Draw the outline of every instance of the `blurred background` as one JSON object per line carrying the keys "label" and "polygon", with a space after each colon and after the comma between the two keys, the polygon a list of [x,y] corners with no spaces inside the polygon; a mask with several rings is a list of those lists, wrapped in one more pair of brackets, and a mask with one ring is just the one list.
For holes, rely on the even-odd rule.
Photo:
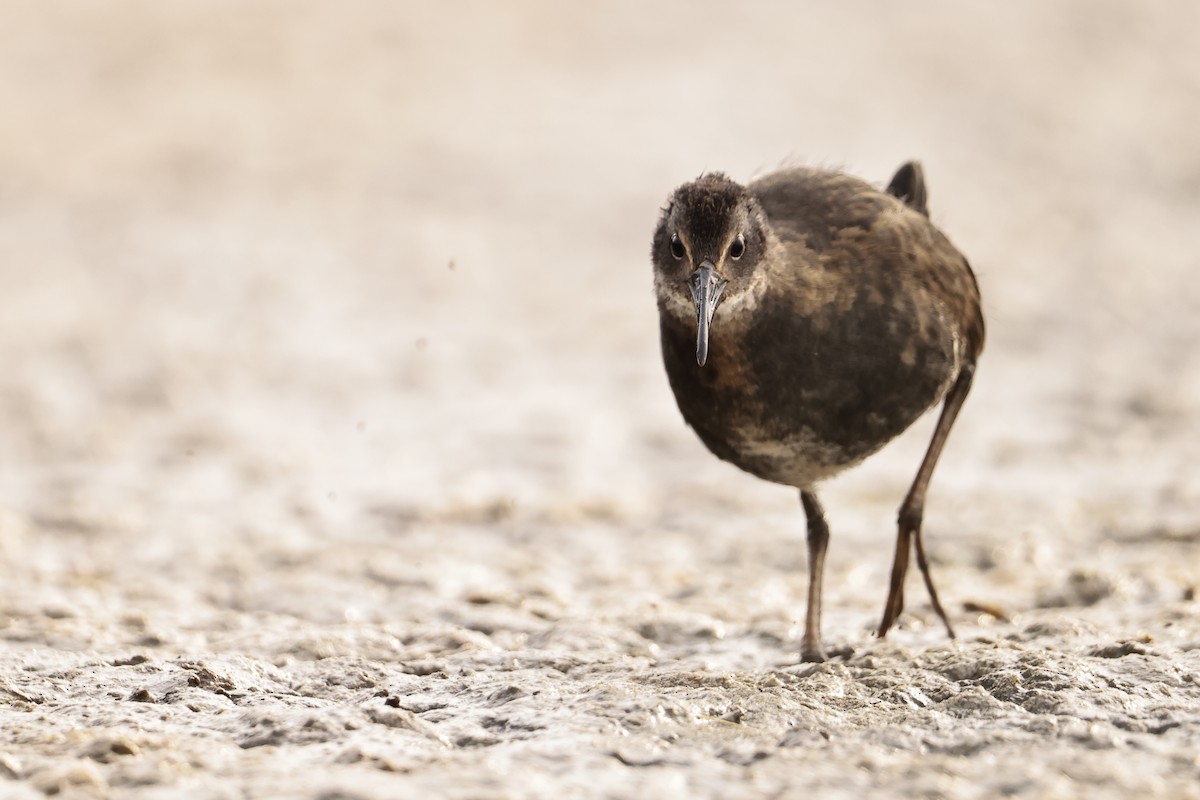
{"label": "blurred background", "polygon": [[[1189,537],[1199,524],[1200,394],[1200,146],[1200,6],[1190,2],[848,3],[609,3],[592,8],[548,2],[340,3],[207,0],[105,4],[4,0],[0,35],[0,502],[7,553],[50,574],[129,562],[160,569],[217,551],[294,541],[349,539],[369,526],[397,536],[426,524],[526,520],[631,539],[665,528],[787,541],[791,568],[802,568],[802,521],[792,492],[747,477],[709,456],[680,421],[661,370],[647,250],[660,205],[673,187],[710,169],[744,180],[788,162],[840,167],[881,185],[909,157],[925,162],[934,219],[974,263],[985,297],[990,336],[977,382],[934,483],[929,524],[979,550],[1018,540],[1059,553],[1147,530]],[[864,583],[879,580],[888,561],[893,515],[929,437],[931,419],[857,473],[833,483],[827,503],[835,532],[879,547]]]}
{"label": "blurred background", "polygon": [[[1200,528],[1200,4],[1189,0],[741,2],[388,2],[384,0],[0,0],[0,726],[0,773],[22,797],[182,793],[238,796],[399,794],[470,796],[613,794],[619,796],[863,795],[867,784],[899,796],[1010,794],[1035,785],[1059,794],[1183,796],[1196,766],[1194,691]],[[825,164],[882,184],[910,157],[924,161],[933,219],[972,261],[983,291],[989,336],[974,388],[934,476],[924,525],[940,593],[963,639],[950,646],[911,574],[908,610],[887,642],[876,641],[900,503],[931,435],[933,416],[821,493],[833,531],[825,582],[825,636],[840,660],[815,673],[795,668],[806,585],[804,522],[794,490],[761,482],[710,456],[681,421],[661,367],[648,250],[660,207],[673,187],[711,169],[745,180],[785,163]]]}

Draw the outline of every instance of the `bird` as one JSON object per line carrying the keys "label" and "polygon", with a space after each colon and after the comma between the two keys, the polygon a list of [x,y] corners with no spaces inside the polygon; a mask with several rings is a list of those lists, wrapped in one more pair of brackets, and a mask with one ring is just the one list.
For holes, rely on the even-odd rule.
{"label": "bird", "polygon": [[706,173],[674,190],[661,210],[651,248],[663,364],[681,416],[714,455],[759,478],[798,489],[807,524],[808,590],[800,660],[819,663],[827,658],[821,633],[822,582],[830,529],[817,493],[817,485],[874,454],[940,401],[941,409],[931,440],[897,516],[897,538],[886,602],[876,636],[883,639],[904,609],[904,583],[913,550],[934,609],[952,640],[956,636],[930,575],[922,534],[925,499],[934,468],[972,385],[985,334],[979,286],[968,260],[930,220],[924,170],[919,160],[903,163],[884,190],[842,171],[800,166],[784,167],[743,185],[719,172]]}

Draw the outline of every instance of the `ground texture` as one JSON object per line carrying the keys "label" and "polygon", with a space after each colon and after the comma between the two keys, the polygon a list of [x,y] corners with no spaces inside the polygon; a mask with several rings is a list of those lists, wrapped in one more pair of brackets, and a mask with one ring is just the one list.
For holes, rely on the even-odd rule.
{"label": "ground texture", "polygon": [[[75,6],[5,1],[0,37],[0,728],[0,796],[186,798],[829,797],[1200,797],[1200,279],[1200,64],[1195,3],[657,4],[464,3],[424,12],[394,4],[190,0]],[[794,491],[760,482],[710,457],[679,420],[659,363],[647,248],[660,203],[672,187],[710,168],[744,179],[786,161],[840,166],[881,184],[909,157],[925,161],[934,219],[972,259],[985,295],[990,337],[976,384],[936,475],[925,521],[933,568],[961,639],[947,642],[913,575],[907,615],[885,642],[870,634],[883,608],[896,511],[931,431],[931,419],[822,493],[833,531],[826,585],[827,664],[796,664],[805,585],[803,520]]]}

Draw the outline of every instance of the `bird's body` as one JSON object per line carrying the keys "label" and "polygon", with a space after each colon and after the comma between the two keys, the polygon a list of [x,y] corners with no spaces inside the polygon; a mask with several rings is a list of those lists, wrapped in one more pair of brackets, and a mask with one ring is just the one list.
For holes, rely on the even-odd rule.
{"label": "bird's body", "polygon": [[984,334],[977,283],[965,259],[927,217],[921,168],[914,163],[900,169],[886,193],[838,172],[796,168],[773,173],[744,187],[721,175],[707,175],[676,190],[663,214],[653,248],[664,365],[683,417],[715,455],[759,477],[800,489],[810,524],[810,603],[804,658],[823,658],[819,639],[820,569],[828,533],[813,487],[878,450],[946,396],[947,411],[901,515],[901,533],[882,635],[899,612],[909,543],[912,539],[938,611],[920,540],[920,514],[929,474],[969,385]]}

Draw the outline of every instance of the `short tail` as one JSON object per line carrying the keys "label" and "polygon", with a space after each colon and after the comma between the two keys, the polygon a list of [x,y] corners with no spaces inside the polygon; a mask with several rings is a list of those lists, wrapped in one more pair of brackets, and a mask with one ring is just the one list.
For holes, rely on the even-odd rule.
{"label": "short tail", "polygon": [[893,177],[887,188],[887,192],[896,197],[921,214],[928,217],[927,194],[922,166],[916,160],[907,162],[900,167]]}

